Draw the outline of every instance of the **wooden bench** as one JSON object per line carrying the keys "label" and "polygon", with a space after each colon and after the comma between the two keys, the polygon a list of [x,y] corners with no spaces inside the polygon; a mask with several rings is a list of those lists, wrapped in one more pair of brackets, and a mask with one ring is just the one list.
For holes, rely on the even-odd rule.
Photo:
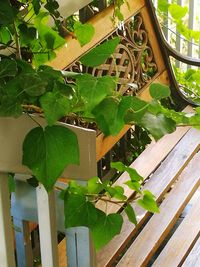
{"label": "wooden bench", "polygon": [[[149,266],[153,264],[156,266],[179,266],[185,261],[185,266],[200,266],[196,263],[200,252],[200,247],[198,238],[200,230],[200,225],[197,220],[200,216],[199,209],[199,200],[194,204],[188,214],[170,239],[166,246],[158,256],[156,252],[160,250],[168,235],[176,223],[187,204],[198,189],[200,184],[200,167],[199,163],[200,131],[195,130],[188,127],[182,128],[177,129],[174,133],[164,137],[156,143],[152,142],[138,158],[132,163],[131,167],[135,168],[145,179],[144,188],[153,192],[160,206],[160,213],[152,215],[148,212],[144,211],[133,203],[137,215],[138,223],[137,228],[129,222],[124,212],[112,204],[108,204],[107,209],[107,213],[118,212],[122,212],[124,218],[124,222],[121,234],[115,237],[110,243],[97,253],[96,258],[96,264],[91,258],[89,267],[122,266],[130,267]],[[167,48],[167,44],[163,41],[150,0],[140,0],[134,1],[128,0],[130,8],[125,5],[122,9],[125,19],[125,24],[130,22],[133,16],[141,22],[138,33],[142,30],[149,39],[145,47],[141,48],[140,54],[148,47],[152,54],[151,62],[155,67],[155,71],[154,75],[144,82],[140,76],[137,81],[139,88],[134,94],[139,95],[142,99],[149,100],[150,98],[148,88],[152,82],[160,82],[166,84],[171,85],[173,96],[181,106],[186,105],[177,90],[177,84],[172,72],[169,60],[169,54],[180,60],[180,55]],[[111,6],[91,19],[96,31],[93,40],[87,45],[81,48],[78,42],[71,37],[67,37],[68,45],[58,52],[57,58],[50,65],[56,68],[73,70],[80,57],[80,56],[105,39],[116,35],[118,31],[113,25],[110,19],[113,9]],[[97,143],[96,160],[99,161],[113,147],[128,130],[130,127],[126,126],[118,136],[105,138],[101,135],[97,137],[96,145]],[[66,267],[66,241],[65,239],[58,245],[59,253],[59,267]],[[133,192],[123,184],[127,179],[127,174],[123,173],[119,178],[114,185],[120,185],[124,187],[126,196],[131,199]],[[100,209],[104,209],[104,204],[98,201],[97,205]],[[185,63],[195,63],[187,58],[182,58]],[[70,267],[83,267],[80,262],[75,266],[70,265]],[[191,112],[193,108],[187,107],[186,111]],[[127,82],[134,82],[128,80],[130,72],[126,78]],[[102,69],[98,70],[98,76]],[[120,52],[116,52],[118,56]]]}
{"label": "wooden bench", "polygon": [[[143,188],[151,190],[156,197],[160,207],[160,213],[153,215],[132,203],[137,216],[138,224],[136,228],[127,218],[125,212],[122,211],[124,222],[122,232],[117,236],[107,245],[97,253],[97,267],[112,266],[125,266],[130,267],[151,266],[147,264],[153,263],[153,266],[180,266],[185,260],[192,261],[190,258],[197,258],[199,247],[194,248],[195,252],[190,252],[195,243],[198,239],[200,232],[200,226],[199,222],[200,216],[200,209],[199,198],[193,201],[192,209],[186,215],[182,222],[176,231],[174,230],[174,226],[190,200],[196,191],[200,193],[200,167],[199,163],[200,157],[200,131],[187,127],[178,129],[172,134],[164,137],[156,143],[150,144],[144,152],[135,160],[131,166],[137,170],[146,180]],[[59,246],[60,253],[60,267],[66,267],[65,246],[65,241],[62,241]],[[155,261],[155,255],[162,247],[171,230],[175,232],[173,234],[166,246]],[[124,172],[114,184],[124,186],[124,182],[128,179],[128,175]],[[117,212],[116,205],[108,204],[108,213]],[[131,197],[132,192],[125,186],[126,195]],[[105,205],[99,202],[98,207],[104,209]]]}

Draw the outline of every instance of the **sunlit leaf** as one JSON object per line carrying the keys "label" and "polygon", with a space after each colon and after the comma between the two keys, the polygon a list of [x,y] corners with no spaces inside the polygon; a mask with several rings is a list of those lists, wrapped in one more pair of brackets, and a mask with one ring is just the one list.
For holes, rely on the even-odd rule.
{"label": "sunlit leaf", "polygon": [[137,220],[136,215],[134,211],[134,210],[130,204],[127,204],[126,208],[124,210],[126,213],[128,217],[129,221],[130,221],[134,224],[137,225]]}
{"label": "sunlit leaf", "polygon": [[81,46],[83,46],[91,41],[91,40],[94,35],[95,31],[93,26],[91,26],[93,25],[88,23],[82,24],[81,22],[77,21],[74,24],[74,32]]}
{"label": "sunlit leaf", "polygon": [[158,83],[155,83],[151,84],[151,85],[149,89],[150,93],[150,94],[154,99],[158,100],[169,97],[170,95],[170,91],[169,87]]}

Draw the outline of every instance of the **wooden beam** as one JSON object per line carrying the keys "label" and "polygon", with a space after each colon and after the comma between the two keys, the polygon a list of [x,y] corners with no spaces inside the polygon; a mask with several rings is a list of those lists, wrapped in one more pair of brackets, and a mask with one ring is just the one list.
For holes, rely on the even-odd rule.
{"label": "wooden beam", "polygon": [[[81,56],[102,41],[107,38],[110,34],[116,30],[116,27],[111,20],[113,13],[113,6],[110,6],[92,18],[89,22],[94,26],[95,30],[95,34],[90,43],[86,44],[85,46],[81,47],[78,41],[70,36],[66,38],[66,45],[57,51],[57,55],[55,59],[50,62],[49,65],[57,69],[64,69],[69,65],[74,62]],[[138,12],[144,5],[144,0],[140,0],[136,1],[128,0],[130,8],[125,4],[122,6],[121,11],[124,16],[124,19],[127,20],[132,16]]]}

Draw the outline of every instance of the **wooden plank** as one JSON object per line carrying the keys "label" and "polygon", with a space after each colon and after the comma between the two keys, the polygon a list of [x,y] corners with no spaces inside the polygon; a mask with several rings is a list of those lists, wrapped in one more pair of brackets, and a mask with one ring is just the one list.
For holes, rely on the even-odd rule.
{"label": "wooden plank", "polygon": [[67,257],[66,253],[67,249],[66,244],[66,238],[65,238],[59,243],[58,247],[59,261],[59,267],[68,267],[67,262]]}
{"label": "wooden plank", "polygon": [[94,248],[93,242],[91,238],[91,236],[90,229],[86,227],[82,226],[80,227],[74,227],[66,229],[67,250],[65,253],[67,253],[67,261],[68,259],[67,266],[70,267],[95,267],[96,265],[96,252]]}
{"label": "wooden plank", "polygon": [[[152,176],[146,183],[143,188],[152,191],[156,197],[158,201],[162,198],[166,191],[177,178],[177,171],[181,172],[191,159],[198,149],[198,146],[200,138],[200,132],[192,129],[186,134],[163,162],[162,164],[155,172]],[[101,267],[109,265],[115,258],[124,248],[129,241],[135,234],[138,228],[135,228],[129,221],[126,216],[124,212],[123,213],[124,225],[123,223],[121,234],[117,236],[107,245],[103,249],[97,253],[97,258],[98,266]],[[145,159],[141,158],[141,163],[140,170],[145,169],[151,168],[151,158],[159,156],[160,151],[166,147],[163,145],[162,149],[158,149],[157,142],[155,145],[158,150],[153,150],[153,146],[151,149],[152,154],[146,155]],[[148,217],[148,213],[134,203],[132,205],[137,215],[138,227],[140,227]],[[113,211],[115,207],[110,207],[109,212]],[[166,146],[170,140],[166,139]],[[162,155],[160,154],[161,157],[160,160],[162,159]],[[158,159],[157,164],[160,162]],[[148,163],[150,160],[150,166]],[[139,160],[141,156],[137,159]]]}
{"label": "wooden plank", "polygon": [[[130,166],[131,167],[136,169],[140,174],[142,176],[146,179],[157,167],[160,163],[168,154],[179,141],[186,133],[189,129],[188,127],[182,128],[184,127],[179,127],[174,133],[165,136],[156,143],[152,142],[141,154]],[[120,177],[114,184],[114,185],[118,185],[123,187],[125,191],[125,194],[128,198],[132,196],[133,192],[132,190],[131,190],[126,186],[124,184],[127,180],[127,174],[125,171]],[[108,203],[107,207],[107,211],[108,213],[117,212],[120,208],[110,203]],[[105,208],[105,202],[98,201],[97,206],[100,210]],[[191,110],[188,106],[187,110]]]}
{"label": "wooden plank", "polygon": [[125,127],[121,130],[119,134],[115,136],[110,136],[106,137],[102,134],[98,135],[96,139],[96,161],[100,160],[115,144],[119,141],[122,137],[131,127],[130,125],[125,125]]}
{"label": "wooden plank", "polygon": [[155,83],[159,83],[163,84],[168,85],[170,84],[169,79],[168,72],[167,70],[163,70],[165,71],[156,74],[150,81],[150,83],[149,83],[145,86],[138,92],[138,96],[142,99],[146,101],[151,101],[152,99],[151,95],[150,97],[149,88],[150,84]]}
{"label": "wooden plank", "polygon": [[[78,59],[82,55],[95,46],[100,42],[107,38],[112,32],[116,30],[116,26],[112,23],[111,18],[113,14],[113,6],[110,6],[92,18],[89,22],[93,25],[95,29],[95,33],[90,43],[87,44],[81,47],[78,41],[70,36],[66,38],[66,46],[57,51],[57,55],[55,59],[50,62],[49,65],[57,69],[63,69]],[[145,2],[144,0],[140,0],[136,1],[128,0],[129,7],[125,4],[121,7],[121,11],[123,15],[125,20],[127,20],[136,13],[138,12],[138,10],[144,6]]]}
{"label": "wooden plank", "polygon": [[[199,238],[193,248],[183,264],[182,263],[182,267],[199,267],[200,265],[200,238]],[[198,221],[197,221],[198,223],[200,222]]]}
{"label": "wooden plank", "polygon": [[58,258],[57,237],[56,216],[54,191],[47,193],[43,185],[39,185],[36,189],[37,202],[38,212],[39,232],[40,236],[41,258],[43,267],[58,267]]}
{"label": "wooden plank", "polygon": [[117,267],[132,267],[134,263],[134,267],[146,266],[153,255],[158,248],[161,243],[167,235],[174,224],[180,215],[185,206],[188,202],[200,184],[200,169],[199,167],[200,153],[197,153],[188,165],[184,170],[180,176],[177,182],[172,189],[160,206],[160,214],[154,214],[153,216],[137,238],[135,240],[118,264]]}
{"label": "wooden plank", "polygon": [[17,266],[24,267],[33,267],[34,265],[32,249],[31,238],[30,233],[31,235],[31,230],[29,226],[29,222],[21,219],[15,218],[13,218],[13,222],[15,229],[15,241],[16,247],[15,245],[16,250],[17,260]]}
{"label": "wooden plank", "polygon": [[189,212],[186,217],[183,221],[170,239],[165,247],[154,263],[152,267],[167,267],[182,266],[182,264],[188,254],[193,246],[195,242],[198,238],[200,234],[200,196]]}
{"label": "wooden plank", "polygon": [[12,225],[10,211],[10,197],[8,185],[8,178],[6,174],[0,173],[0,239],[1,237],[0,246],[0,266],[5,267],[15,267],[14,244]]}

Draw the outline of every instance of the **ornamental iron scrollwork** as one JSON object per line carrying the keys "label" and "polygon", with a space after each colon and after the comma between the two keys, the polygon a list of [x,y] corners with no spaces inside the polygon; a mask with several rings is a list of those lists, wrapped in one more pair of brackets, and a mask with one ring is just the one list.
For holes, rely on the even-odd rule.
{"label": "ornamental iron scrollwork", "polygon": [[87,67],[81,64],[78,60],[66,69],[71,71],[89,73],[97,77],[105,75],[118,76],[118,86],[117,90],[123,94],[137,95],[140,90],[153,78],[157,71],[157,66],[154,57],[152,49],[148,38],[148,34],[145,28],[142,17],[140,12],[128,21],[119,29],[119,28],[107,38],[109,39],[119,35],[120,39],[120,43],[117,47],[114,54],[109,58],[101,65],[97,67]]}

